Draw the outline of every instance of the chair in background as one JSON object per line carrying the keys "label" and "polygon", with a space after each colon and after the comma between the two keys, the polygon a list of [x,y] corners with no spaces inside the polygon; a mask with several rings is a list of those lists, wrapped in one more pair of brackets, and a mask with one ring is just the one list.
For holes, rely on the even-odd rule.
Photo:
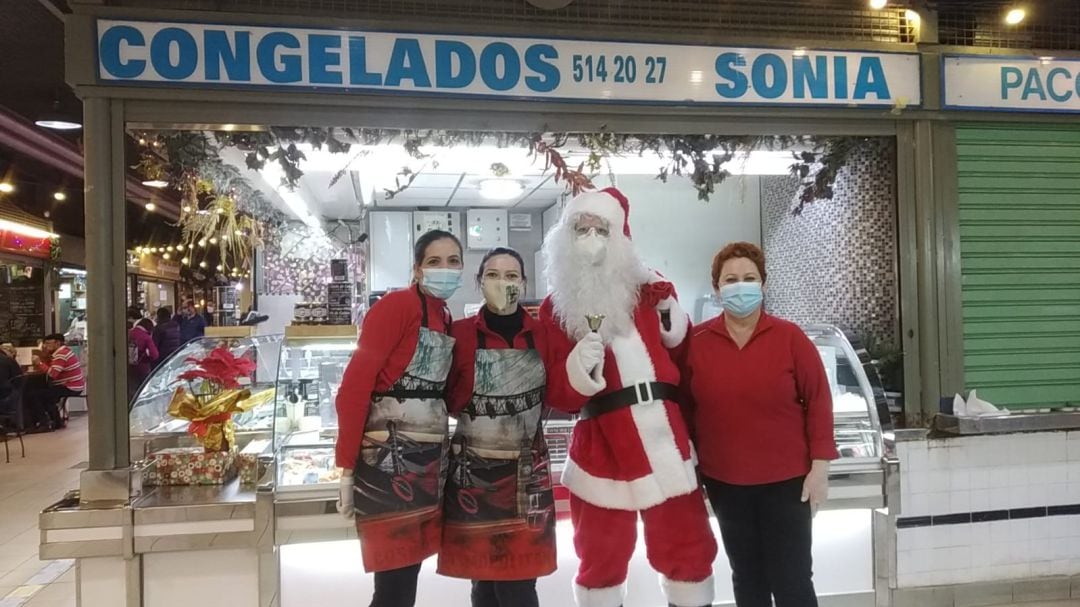
{"label": "chair in background", "polygon": [[10,463],[10,452],[8,442],[12,433],[19,439],[21,455],[25,459],[25,445],[23,441],[24,429],[24,414],[23,397],[27,376],[18,376],[10,380],[8,394],[0,400],[0,437],[4,444],[6,463]]}

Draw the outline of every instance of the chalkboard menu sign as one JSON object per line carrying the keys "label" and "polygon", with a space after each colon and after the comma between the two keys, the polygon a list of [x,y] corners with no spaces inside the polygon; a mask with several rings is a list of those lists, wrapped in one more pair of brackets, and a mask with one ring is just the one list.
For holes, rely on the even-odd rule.
{"label": "chalkboard menu sign", "polygon": [[42,284],[31,281],[16,281],[9,284],[0,283],[0,342],[10,342],[19,347],[34,347],[44,335],[44,301]]}

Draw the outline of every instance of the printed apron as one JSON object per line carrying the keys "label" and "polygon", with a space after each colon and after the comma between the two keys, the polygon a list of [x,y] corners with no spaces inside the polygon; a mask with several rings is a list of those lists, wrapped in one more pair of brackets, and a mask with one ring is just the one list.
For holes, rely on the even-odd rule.
{"label": "printed apron", "polygon": [[441,534],[441,514],[442,492],[447,472],[448,434],[448,418],[444,395],[445,382],[452,362],[453,337],[428,329],[427,304],[421,292],[423,316],[416,350],[404,374],[389,391],[373,395],[359,457],[354,467],[354,503],[357,531],[360,538],[365,571],[386,571],[418,563],[438,551]]}
{"label": "printed apron", "polygon": [[555,511],[549,471],[549,458],[542,432],[541,415],[545,385],[545,374],[543,364],[528,334],[529,349],[486,349],[485,335],[480,333],[476,356],[473,397],[459,418],[451,445],[450,466],[445,497],[443,541],[439,556],[438,572],[443,575],[475,580],[518,580],[534,578],[552,573],[556,567],[555,530]]}

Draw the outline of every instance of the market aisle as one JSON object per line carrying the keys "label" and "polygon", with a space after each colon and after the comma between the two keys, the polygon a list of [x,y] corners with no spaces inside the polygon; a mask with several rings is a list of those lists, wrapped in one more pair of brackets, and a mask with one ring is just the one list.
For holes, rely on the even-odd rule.
{"label": "market aisle", "polygon": [[75,605],[74,570],[72,561],[45,562],[38,560],[39,532],[37,525],[39,510],[60,499],[68,491],[78,487],[79,475],[87,460],[87,420],[85,416],[73,416],[65,431],[25,436],[26,458],[21,457],[17,440],[11,443],[11,463],[5,463],[0,452],[0,571],[0,607],[70,607]]}

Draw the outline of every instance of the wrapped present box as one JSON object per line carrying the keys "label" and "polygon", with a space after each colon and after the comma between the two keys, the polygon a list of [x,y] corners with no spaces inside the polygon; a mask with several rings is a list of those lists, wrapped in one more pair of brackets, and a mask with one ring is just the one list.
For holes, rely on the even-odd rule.
{"label": "wrapped present box", "polygon": [[234,475],[236,454],[232,452],[205,452],[202,447],[162,449],[151,454],[150,459],[156,464],[148,471],[145,485],[218,485],[226,483]]}
{"label": "wrapped present box", "polygon": [[247,485],[255,485],[258,481],[258,456],[265,450],[270,440],[252,440],[236,457],[236,467],[242,484]]}

